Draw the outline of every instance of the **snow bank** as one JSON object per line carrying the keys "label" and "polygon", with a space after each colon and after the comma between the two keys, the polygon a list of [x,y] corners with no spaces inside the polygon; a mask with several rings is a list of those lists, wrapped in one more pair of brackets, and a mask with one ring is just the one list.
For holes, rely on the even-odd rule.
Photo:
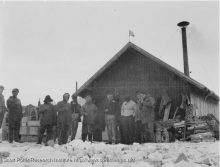
{"label": "snow bank", "polygon": [[[103,143],[97,143],[83,142],[80,140],[75,140],[65,145],[61,146],[56,144],[52,147],[46,147],[42,145],[37,145],[33,143],[16,143],[10,144],[7,142],[3,142],[0,146],[0,152],[9,152],[9,158],[3,158],[3,164],[0,160],[0,167],[4,166],[9,167],[73,167],[126,167],[192,167],[219,166],[219,142],[187,143],[175,142],[177,143],[158,143],[136,144],[129,146],[121,144],[115,145],[107,145]],[[178,157],[183,154],[188,161],[189,162],[183,160],[177,163],[175,163]]]}

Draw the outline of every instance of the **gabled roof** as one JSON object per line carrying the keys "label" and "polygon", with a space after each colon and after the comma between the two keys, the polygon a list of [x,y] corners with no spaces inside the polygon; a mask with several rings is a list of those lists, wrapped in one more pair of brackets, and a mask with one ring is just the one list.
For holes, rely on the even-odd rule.
{"label": "gabled roof", "polygon": [[99,70],[88,80],[73,94],[77,95],[79,94],[85,89],[99,76],[111,65],[125,52],[130,48],[131,48],[142,54],[152,60],[156,62],[165,68],[172,72],[178,76],[182,79],[193,85],[201,90],[211,93],[211,96],[218,99],[219,102],[219,97],[213,92],[203,85],[195,80],[187,76],[178,70],[171,66],[159,59],[142,49],[134,44],[130,42],[129,42],[114,56]]}

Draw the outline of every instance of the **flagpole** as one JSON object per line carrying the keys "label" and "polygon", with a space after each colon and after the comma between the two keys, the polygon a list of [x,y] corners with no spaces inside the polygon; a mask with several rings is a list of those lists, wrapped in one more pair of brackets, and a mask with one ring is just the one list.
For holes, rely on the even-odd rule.
{"label": "flagpole", "polygon": [[[130,41],[130,31],[129,33],[129,43]],[[129,31],[129,30],[128,29],[128,31]]]}

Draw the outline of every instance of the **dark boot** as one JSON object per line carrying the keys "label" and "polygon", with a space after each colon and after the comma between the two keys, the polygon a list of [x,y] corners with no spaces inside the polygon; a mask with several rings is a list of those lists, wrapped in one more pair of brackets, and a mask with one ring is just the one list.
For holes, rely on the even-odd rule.
{"label": "dark boot", "polygon": [[93,142],[92,139],[92,135],[94,134],[90,133],[89,132],[88,137],[89,141],[92,142]]}
{"label": "dark boot", "polygon": [[10,129],[9,127],[9,143],[13,143],[13,129]]}
{"label": "dark boot", "polygon": [[68,134],[64,134],[63,138],[62,139],[62,143],[65,144],[68,142]]}
{"label": "dark boot", "polygon": [[42,133],[39,133],[38,140],[37,144],[41,144],[42,143],[43,135]]}
{"label": "dark boot", "polygon": [[76,138],[71,137],[71,141],[72,141]]}
{"label": "dark boot", "polygon": [[82,133],[82,139],[84,143],[86,139],[87,138],[87,134],[86,133]]}
{"label": "dark boot", "polygon": [[22,143],[23,143],[23,142],[19,140],[19,129],[15,129],[14,132],[15,142]]}
{"label": "dark boot", "polygon": [[[48,125],[47,124],[46,130],[47,128],[47,135],[46,142],[49,142],[47,141],[52,140],[52,136],[53,128],[52,124]],[[43,134],[44,134],[44,133],[43,132]]]}
{"label": "dark boot", "polygon": [[47,135],[46,142],[49,142],[47,141],[52,140],[52,132],[48,131],[47,130]]}

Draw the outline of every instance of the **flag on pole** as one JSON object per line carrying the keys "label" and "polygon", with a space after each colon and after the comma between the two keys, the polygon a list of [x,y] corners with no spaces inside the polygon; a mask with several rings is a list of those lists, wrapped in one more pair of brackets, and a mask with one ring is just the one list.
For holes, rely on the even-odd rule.
{"label": "flag on pole", "polygon": [[133,32],[130,30],[129,31],[129,36],[135,37],[133,36],[135,36]]}

